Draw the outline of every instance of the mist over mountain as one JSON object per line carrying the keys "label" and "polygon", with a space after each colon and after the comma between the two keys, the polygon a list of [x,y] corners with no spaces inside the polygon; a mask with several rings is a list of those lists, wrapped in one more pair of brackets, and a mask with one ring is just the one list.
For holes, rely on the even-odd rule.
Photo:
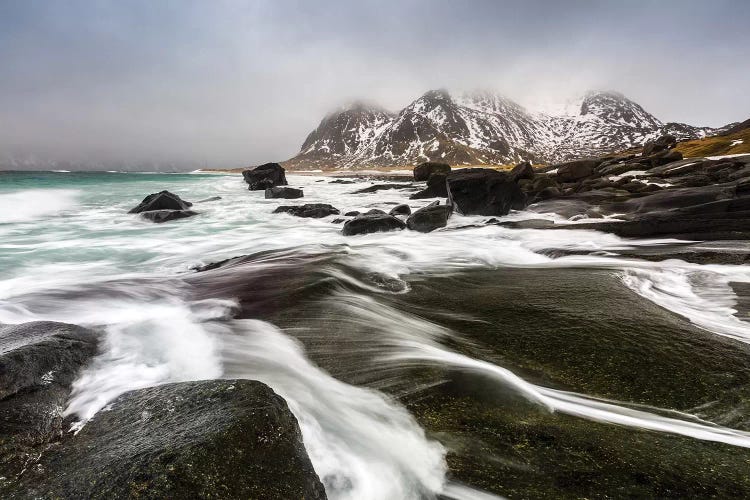
{"label": "mist over mountain", "polygon": [[561,107],[558,114],[530,111],[502,95],[489,91],[451,93],[446,90],[430,90],[397,113],[392,114],[381,108],[359,102],[327,115],[303,143],[300,153],[285,163],[289,168],[365,168],[369,166],[411,165],[428,160],[442,161],[455,165],[504,164],[527,160],[538,162],[552,162],[608,153],[642,145],[646,141],[668,132],[680,139],[693,139],[719,133],[733,124],[717,129],[680,123],[664,123],[621,93],[610,91],[590,91]]}

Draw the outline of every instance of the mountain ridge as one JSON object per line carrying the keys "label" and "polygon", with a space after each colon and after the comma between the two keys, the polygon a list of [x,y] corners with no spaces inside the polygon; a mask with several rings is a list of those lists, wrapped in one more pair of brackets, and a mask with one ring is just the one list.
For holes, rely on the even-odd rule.
{"label": "mountain ridge", "polygon": [[698,138],[720,133],[735,124],[719,128],[698,127],[682,123],[664,123],[621,93],[614,91],[589,91],[582,95],[574,111],[555,114],[530,111],[511,99],[489,90],[478,90],[453,94],[443,88],[427,91],[398,112],[391,113],[379,107],[361,101],[328,114],[306,138],[299,153],[283,164],[289,169],[320,168],[362,169],[372,167],[413,165],[425,161],[444,161],[453,165],[506,164],[526,160],[537,162],[553,162],[608,153],[638,146],[664,133],[670,133],[680,140]]}

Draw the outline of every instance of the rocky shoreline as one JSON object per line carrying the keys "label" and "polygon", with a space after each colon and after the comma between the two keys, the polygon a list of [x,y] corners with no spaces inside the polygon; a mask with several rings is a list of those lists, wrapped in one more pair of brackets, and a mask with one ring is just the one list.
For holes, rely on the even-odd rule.
{"label": "rocky shoreline", "polygon": [[[77,377],[100,351],[101,332],[65,323],[39,322],[0,326],[0,495],[13,498],[108,497],[230,497],[326,499],[326,493],[305,449],[298,423],[285,401],[263,383],[250,380],[213,380],[175,383],[131,391],[117,398],[74,433],[74,419],[64,411]],[[362,197],[361,209],[346,211],[331,204],[285,201],[304,199],[306,190],[290,187],[282,165],[270,163],[242,172],[250,191],[262,191],[265,199],[285,202],[269,212],[268,217],[332,218],[330,223],[341,225],[341,234],[347,237],[393,231],[421,233],[461,229],[447,226],[454,214],[485,217],[480,225],[533,230],[596,230],[627,238],[674,238],[678,240],[743,241],[750,239],[750,155],[685,159],[675,150],[676,138],[664,136],[645,144],[640,152],[583,159],[537,168],[524,161],[508,171],[476,168],[453,169],[445,163],[429,162],[416,166],[411,177],[397,176],[373,179],[368,187],[352,186],[352,193]],[[128,212],[158,224],[201,215],[196,206],[216,200],[209,198],[192,203],[167,190],[149,195]],[[750,249],[682,248],[677,240],[670,251],[652,255],[639,251],[622,255],[645,260],[681,259],[689,262],[746,264],[750,258]],[[242,316],[254,317],[293,299],[287,289],[258,283],[247,297],[239,299]],[[234,290],[217,276],[244,262],[240,257],[199,267],[191,282],[207,289],[221,281],[222,292],[246,293],[254,278],[249,277]],[[438,409],[446,397],[443,389],[431,391],[424,401],[409,404],[421,420],[440,419],[439,428],[448,416]],[[367,208],[367,201],[385,190],[404,197],[388,211]],[[466,454],[456,458],[456,470],[469,481],[477,464]],[[502,220],[509,213],[523,210],[538,213],[540,218]],[[516,425],[495,413],[482,416],[489,422],[509,426]],[[321,181],[348,185],[348,179],[338,178]],[[305,283],[290,289],[308,291]],[[604,438],[610,432],[603,428],[596,430]],[[300,278],[282,276],[284,282]]]}

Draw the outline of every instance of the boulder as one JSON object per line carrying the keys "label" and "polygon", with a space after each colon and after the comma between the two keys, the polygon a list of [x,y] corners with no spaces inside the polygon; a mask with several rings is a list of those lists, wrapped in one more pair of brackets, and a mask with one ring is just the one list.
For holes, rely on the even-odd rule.
{"label": "boulder", "polygon": [[371,209],[366,212],[362,215],[385,215],[387,214],[384,210],[378,209]]}
{"label": "boulder", "polygon": [[97,352],[98,334],[91,330],[74,325],[54,322],[32,322],[16,325],[0,325],[0,497],[9,498],[8,489],[23,470],[28,468],[67,431],[62,414],[70,394],[70,387],[80,371]]}
{"label": "boulder", "polygon": [[197,212],[190,210],[152,210],[143,212],[139,215],[143,218],[156,223],[160,223],[190,217],[198,214]]}
{"label": "boulder", "polygon": [[290,206],[280,206],[275,209],[273,213],[288,213],[297,217],[310,218],[322,218],[331,215],[339,215],[340,211],[334,207],[328,204],[309,204]]}
{"label": "boulder", "polygon": [[514,180],[518,181],[522,179],[533,179],[535,175],[535,172],[531,164],[527,161],[525,161],[516,165],[510,172],[510,174]]}
{"label": "boulder", "polygon": [[418,210],[409,216],[406,222],[407,227],[411,230],[427,233],[439,228],[445,227],[452,212],[452,207],[449,205],[432,205]]}
{"label": "boulder", "polygon": [[408,205],[404,204],[400,204],[390,210],[389,215],[395,216],[398,215],[409,215],[412,213],[411,209]]}
{"label": "boulder", "polygon": [[273,187],[280,186],[284,186],[288,184],[285,175],[285,169],[277,163],[267,163],[251,169],[242,171],[243,178],[247,182],[249,190],[264,190]]}
{"label": "boulder", "polygon": [[459,212],[465,215],[485,215],[490,216],[505,215],[512,209],[521,209],[525,207],[526,197],[517,184],[507,172],[499,172],[494,170],[478,168],[455,170],[447,176],[448,203],[454,207]]}
{"label": "boulder", "polygon": [[556,177],[559,182],[574,182],[589,176],[593,173],[595,168],[600,164],[600,161],[596,159],[582,159],[563,163],[556,165],[557,170]]}
{"label": "boulder", "polygon": [[417,181],[425,181],[429,179],[430,175],[438,173],[441,174],[446,175],[451,172],[451,168],[449,164],[438,162],[425,162],[416,166],[413,170],[414,180]]}
{"label": "boulder", "polygon": [[321,500],[326,498],[324,488],[314,470],[305,449],[298,424],[285,401],[264,384],[249,380],[211,380],[169,384],[130,392],[122,395],[93,417],[81,431],[41,457],[35,468],[30,468],[12,488],[8,496],[30,498],[279,498]]}
{"label": "boulder", "polygon": [[404,229],[406,225],[403,221],[393,216],[385,214],[364,214],[356,217],[346,222],[342,230],[342,234],[346,236],[398,230]]}
{"label": "boulder", "polygon": [[410,199],[420,199],[438,197],[446,197],[448,196],[447,192],[446,181],[447,174],[439,173],[435,173],[430,175],[427,181],[427,187],[423,190],[416,193],[410,196]]}
{"label": "boulder", "polygon": [[667,134],[661,136],[656,139],[648,141],[644,144],[643,149],[642,156],[649,156],[655,153],[673,148],[677,145],[677,140],[674,136]]}
{"label": "boulder", "polygon": [[275,187],[267,188],[265,191],[265,198],[268,199],[280,198],[287,199],[294,199],[301,198],[304,196],[302,188],[300,189],[282,186],[277,186]]}
{"label": "boulder", "polygon": [[344,216],[351,217],[355,216],[360,215],[360,212],[358,211],[349,211],[344,214]]}
{"label": "boulder", "polygon": [[165,190],[158,193],[151,194],[145,197],[141,203],[129,211],[128,213],[141,213],[146,211],[165,210],[187,210],[193,203],[182,200],[179,196],[168,191]]}

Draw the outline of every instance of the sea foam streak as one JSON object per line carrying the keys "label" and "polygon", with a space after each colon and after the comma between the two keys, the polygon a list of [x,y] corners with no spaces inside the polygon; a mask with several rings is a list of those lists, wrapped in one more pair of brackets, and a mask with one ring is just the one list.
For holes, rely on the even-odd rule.
{"label": "sea foam streak", "polygon": [[0,194],[0,223],[14,223],[31,221],[42,217],[55,215],[76,206],[79,192],[75,190],[61,189],[33,189]]}

